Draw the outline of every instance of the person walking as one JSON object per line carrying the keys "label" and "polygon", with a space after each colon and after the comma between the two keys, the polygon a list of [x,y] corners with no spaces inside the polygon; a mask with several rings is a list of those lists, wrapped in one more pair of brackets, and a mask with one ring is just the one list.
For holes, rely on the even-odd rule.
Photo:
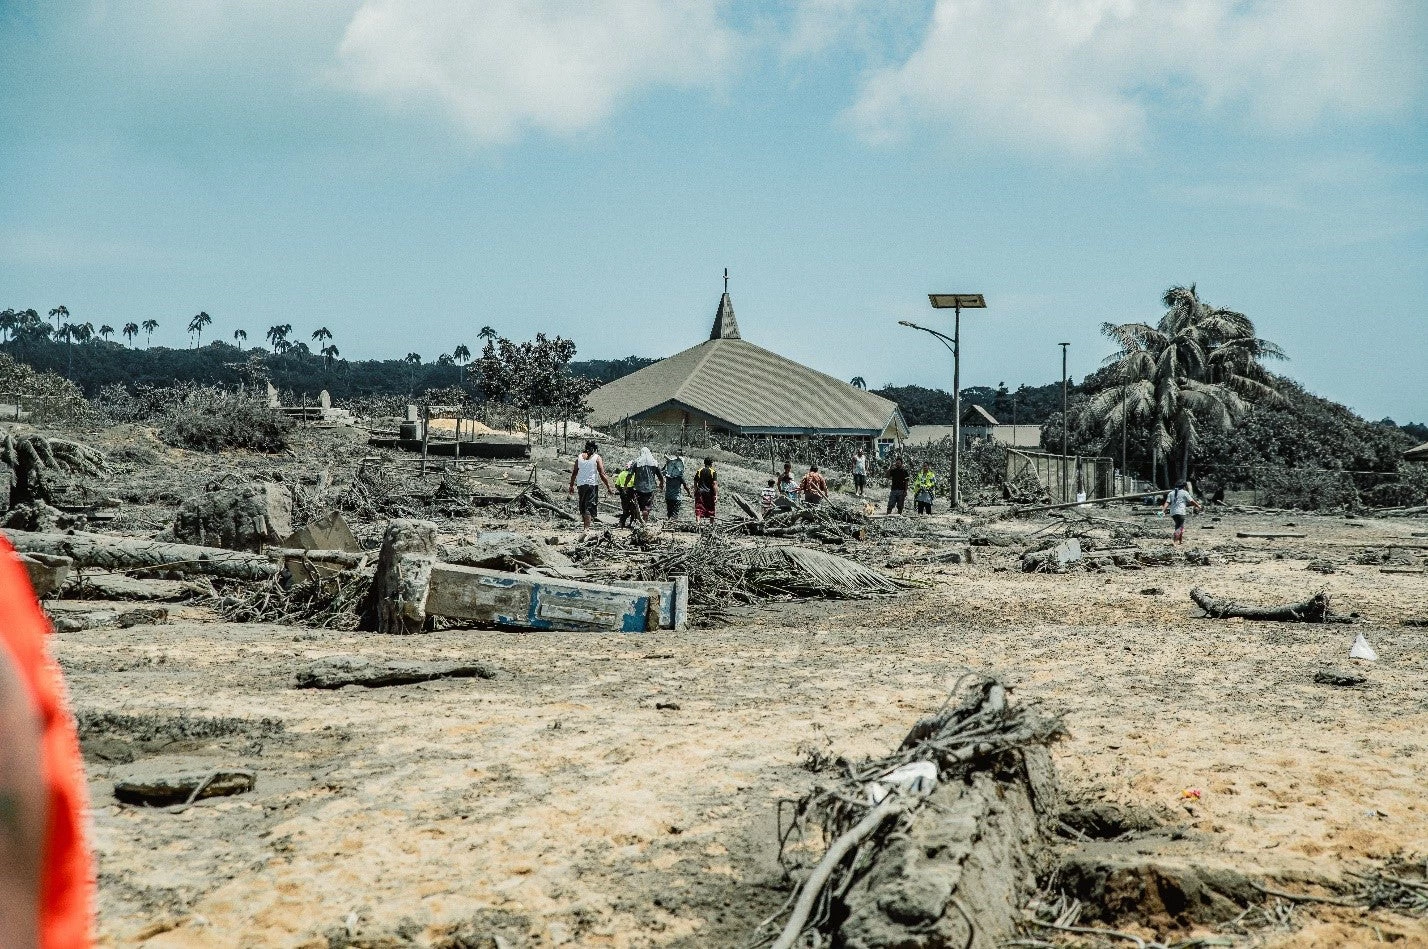
{"label": "person walking", "polygon": [[656,489],[664,489],[664,477],[653,455],[647,447],[643,447],[634,464],[634,488],[641,521],[647,522],[650,516]]}
{"label": "person walking", "polygon": [[826,480],[820,473],[818,465],[812,465],[800,483],[800,487],[805,503],[812,505],[820,504],[828,496],[828,486]]}
{"label": "person walking", "polygon": [[863,496],[867,477],[867,458],[864,450],[860,448],[855,453],[851,465],[851,471],[855,494],[859,497]]}
{"label": "person walking", "polygon": [[798,479],[794,478],[791,461],[786,460],[777,480],[777,487],[782,495],[792,501],[797,501],[799,492],[799,484]]}
{"label": "person walking", "polygon": [[933,511],[934,491],[936,484],[936,476],[929,463],[924,463],[913,484],[915,505],[915,510],[917,514],[931,515]]}
{"label": "person walking", "polygon": [[60,669],[49,652],[50,625],[35,596],[25,570],[9,543],[0,537],[0,946],[51,949],[92,946],[95,885],[95,873],[86,831],[86,783],[77,733]]}
{"label": "person walking", "polygon": [[714,520],[718,492],[717,477],[712,458],[705,457],[701,468],[694,475],[694,507],[696,524],[707,518],[712,524]]}
{"label": "person walking", "polygon": [[602,482],[608,490],[613,490],[601,457],[597,451],[597,444],[593,441],[587,441],[572,468],[569,489],[569,493],[574,494],[578,491],[578,504],[584,531],[588,531],[594,518],[598,515],[598,487]]}
{"label": "person walking", "polygon": [[639,512],[636,504],[634,462],[630,462],[615,475],[614,482],[614,487],[619,497],[621,508],[621,514],[616,526],[623,528],[631,525],[638,517]]}
{"label": "person walking", "polygon": [[890,515],[895,509],[900,514],[904,513],[904,508],[910,477],[901,457],[896,455],[890,467],[888,474],[890,487],[886,511]]}
{"label": "person walking", "polygon": [[679,516],[682,501],[681,494],[693,497],[685,477],[685,462],[677,455],[667,455],[663,472],[666,509],[668,518],[673,519]]}
{"label": "person walking", "polygon": [[1178,544],[1183,543],[1184,529],[1189,505],[1199,511],[1203,510],[1202,505],[1193,497],[1185,480],[1180,480],[1167,495],[1162,506],[1162,516],[1168,511],[1174,521],[1173,543]]}

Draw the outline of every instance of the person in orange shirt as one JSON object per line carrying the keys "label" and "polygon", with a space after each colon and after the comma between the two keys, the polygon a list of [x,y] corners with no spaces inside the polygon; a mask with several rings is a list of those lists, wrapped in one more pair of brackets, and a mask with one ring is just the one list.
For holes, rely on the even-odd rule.
{"label": "person in orange shirt", "polygon": [[76,729],[68,709],[60,672],[47,650],[48,623],[34,595],[27,574],[8,543],[0,537],[0,949],[79,949],[91,945],[94,871],[84,832],[85,782]]}

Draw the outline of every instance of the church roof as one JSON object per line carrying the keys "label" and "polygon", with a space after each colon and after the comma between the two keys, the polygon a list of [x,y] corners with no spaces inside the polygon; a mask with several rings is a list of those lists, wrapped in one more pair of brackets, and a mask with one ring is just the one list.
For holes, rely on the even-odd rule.
{"label": "church roof", "polygon": [[702,416],[718,425],[744,434],[817,433],[877,436],[893,423],[900,432],[907,431],[898,406],[892,401],[815,370],[740,338],[727,291],[721,299],[710,339],[595,390],[587,399],[592,408],[591,423],[606,426],[667,409],[680,409]]}
{"label": "church roof", "polygon": [[1428,442],[1407,450],[1404,454],[1405,459],[1411,461],[1428,461]]}

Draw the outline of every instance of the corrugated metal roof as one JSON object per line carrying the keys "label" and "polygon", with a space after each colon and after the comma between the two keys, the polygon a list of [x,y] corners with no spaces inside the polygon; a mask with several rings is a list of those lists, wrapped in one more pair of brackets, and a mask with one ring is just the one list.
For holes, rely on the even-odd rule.
{"label": "corrugated metal roof", "polygon": [[973,403],[963,411],[962,420],[963,426],[975,425],[990,426],[995,426],[1000,423],[981,405]]}
{"label": "corrugated metal roof", "polygon": [[894,419],[905,430],[896,403],[800,364],[747,341],[726,336],[707,341],[597,389],[587,400],[593,409],[591,424],[609,425],[666,407],[678,407],[698,412],[739,431],[759,433],[817,431],[874,435],[881,433]]}
{"label": "corrugated metal roof", "polygon": [[1428,462],[1428,442],[1425,443],[1408,450],[1404,453],[1405,460],[1416,461],[1423,461]]}

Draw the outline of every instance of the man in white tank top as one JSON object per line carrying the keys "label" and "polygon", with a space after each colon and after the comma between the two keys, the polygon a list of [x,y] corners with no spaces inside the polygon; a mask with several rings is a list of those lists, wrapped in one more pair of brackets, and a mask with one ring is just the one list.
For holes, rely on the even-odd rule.
{"label": "man in white tank top", "polygon": [[584,530],[588,530],[598,511],[598,485],[603,482],[607,490],[613,490],[595,443],[589,440],[575,461],[571,473],[569,493],[575,494],[578,488],[578,503]]}

